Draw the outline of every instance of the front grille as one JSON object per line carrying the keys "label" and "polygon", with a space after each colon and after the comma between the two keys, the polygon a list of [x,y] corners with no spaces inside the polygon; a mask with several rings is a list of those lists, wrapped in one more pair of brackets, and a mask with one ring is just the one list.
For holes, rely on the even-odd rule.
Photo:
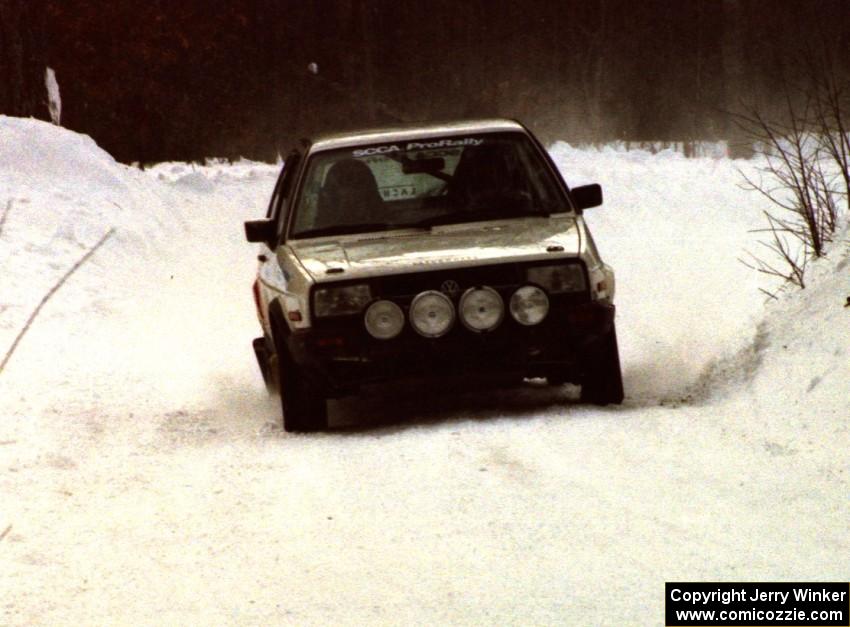
{"label": "front grille", "polygon": [[[413,297],[426,290],[435,290],[444,292],[456,302],[460,295],[470,287],[489,286],[500,292],[504,298],[510,295],[514,289],[525,283],[526,269],[533,265],[552,265],[552,260],[541,263],[513,263],[421,272],[409,274],[381,276],[370,280],[373,297],[390,299],[405,305],[409,304]],[[588,294],[576,294],[569,297],[576,298],[576,302],[586,302]],[[452,289],[446,289],[450,283]]]}
{"label": "front grille", "polygon": [[[485,285],[498,289],[519,285],[524,279],[524,266],[517,264],[503,264],[500,265],[421,272],[415,274],[393,275],[376,278],[371,281],[373,294],[377,298],[385,298],[407,303],[416,295],[427,290],[442,291],[454,299],[470,287]],[[445,284],[452,284],[448,290],[444,289]]]}

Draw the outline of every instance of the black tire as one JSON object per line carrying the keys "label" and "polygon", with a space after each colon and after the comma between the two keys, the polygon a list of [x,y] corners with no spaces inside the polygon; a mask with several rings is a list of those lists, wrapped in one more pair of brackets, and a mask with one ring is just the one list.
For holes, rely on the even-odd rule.
{"label": "black tire", "polygon": [[326,399],[320,392],[304,375],[287,354],[283,352],[278,359],[281,404],[283,427],[286,432],[313,432],[327,429],[328,423]]}
{"label": "black tire", "polygon": [[280,395],[283,427],[286,432],[313,432],[327,429],[328,423],[326,399],[321,392],[303,373],[291,357],[282,339],[283,334],[274,332],[276,353],[275,358],[268,361],[277,371],[277,387]]}
{"label": "black tire", "polygon": [[266,337],[261,337],[253,340],[253,349],[267,390],[270,395],[277,393],[278,389],[277,378],[277,374],[273,367],[275,363],[273,359],[274,352],[269,350]]}
{"label": "black tire", "polygon": [[624,397],[624,392],[620,362],[615,328],[613,326],[611,330],[601,341],[591,364],[582,378],[580,398],[581,402],[598,405],[621,404]]}

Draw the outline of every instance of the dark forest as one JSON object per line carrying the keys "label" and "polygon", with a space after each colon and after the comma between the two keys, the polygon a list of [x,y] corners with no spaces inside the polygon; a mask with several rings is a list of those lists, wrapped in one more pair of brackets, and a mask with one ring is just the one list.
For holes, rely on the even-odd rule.
{"label": "dark forest", "polygon": [[850,69],[850,3],[845,0],[691,0],[501,1],[277,0],[196,0],[105,3],[93,0],[0,0],[0,113],[48,118],[43,77],[46,66],[54,68],[62,94],[62,126],[88,134],[121,161],[193,160],[211,156],[273,159],[296,139],[319,131],[427,120],[493,116],[517,117],[547,140],[562,139],[572,142],[735,140],[735,129],[728,113],[746,102],[770,110],[789,84],[804,85],[808,71],[803,60],[813,53],[837,59],[842,74]]}

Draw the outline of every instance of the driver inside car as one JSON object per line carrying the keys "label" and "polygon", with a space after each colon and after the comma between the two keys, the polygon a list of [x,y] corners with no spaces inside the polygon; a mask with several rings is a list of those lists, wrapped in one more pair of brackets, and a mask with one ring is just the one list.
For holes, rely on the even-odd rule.
{"label": "driver inside car", "polygon": [[374,175],[367,164],[354,158],[346,158],[336,162],[330,167],[318,196],[316,227],[374,222],[384,204]]}

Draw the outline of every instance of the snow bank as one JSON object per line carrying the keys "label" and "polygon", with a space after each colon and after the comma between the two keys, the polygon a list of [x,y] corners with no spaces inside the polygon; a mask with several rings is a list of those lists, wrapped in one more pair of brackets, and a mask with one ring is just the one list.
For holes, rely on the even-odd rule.
{"label": "snow bank", "polygon": [[[32,401],[38,398],[37,388],[45,384],[67,385],[68,374],[54,368],[58,362],[88,382],[82,395],[89,399],[109,388],[113,406],[133,407],[143,389],[160,405],[203,399],[233,375],[234,367],[252,385],[253,379],[239,369],[253,368],[244,343],[253,319],[250,296],[251,275],[255,263],[243,235],[242,220],[262,213],[279,167],[253,163],[163,164],[147,172],[119,164],[89,138],[40,121],[0,117],[0,210],[5,214],[0,250],[0,347],[9,347],[42,297],[106,232],[115,231],[103,248],[54,296],[1,377],[15,381]],[[233,318],[239,319],[244,332],[227,332]],[[27,376],[34,368],[44,373],[42,381]],[[137,391],[125,394],[120,389],[133,381]]]}
{"label": "snow bank", "polygon": [[39,120],[0,116],[0,167],[7,182],[35,189],[44,184],[52,186],[66,184],[82,185],[90,190],[111,190],[124,188],[119,166],[111,156],[100,148],[91,138]]}
{"label": "snow bank", "polygon": [[783,435],[797,440],[814,438],[811,431],[806,435],[806,429],[816,428],[829,440],[839,433],[846,436],[850,427],[847,420],[850,415],[850,296],[850,229],[845,225],[828,249],[828,256],[812,264],[809,269],[806,289],[786,293],[777,301],[770,303],[759,328],[762,338],[758,371],[746,393],[766,415],[795,417],[781,422]]}
{"label": "snow bank", "polygon": [[[0,210],[3,216],[3,230],[0,234],[0,273],[4,278],[0,286],[0,345],[8,346],[40,299],[97,241],[113,228],[114,233],[102,252],[88,263],[88,274],[93,277],[93,284],[109,285],[117,267],[153,254],[156,242],[161,242],[176,212],[170,212],[167,192],[140,180],[141,173],[118,163],[90,138],[42,121],[0,116]],[[73,307],[82,307],[91,302],[91,295],[74,303]]]}

